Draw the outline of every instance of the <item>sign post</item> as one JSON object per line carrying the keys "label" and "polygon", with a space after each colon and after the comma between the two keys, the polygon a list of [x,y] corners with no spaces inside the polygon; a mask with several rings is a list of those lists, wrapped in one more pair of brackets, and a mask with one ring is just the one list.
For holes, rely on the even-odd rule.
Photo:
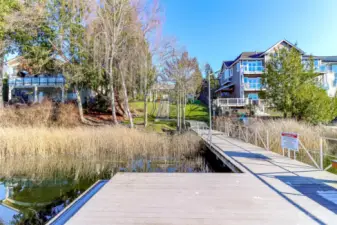
{"label": "sign post", "polygon": [[281,144],[283,155],[284,157],[285,155],[285,149],[287,149],[288,153],[288,157],[290,158],[291,156],[290,151],[293,151],[294,157],[295,160],[296,158],[296,152],[300,151],[299,150],[299,136],[297,133],[283,132],[281,134]]}

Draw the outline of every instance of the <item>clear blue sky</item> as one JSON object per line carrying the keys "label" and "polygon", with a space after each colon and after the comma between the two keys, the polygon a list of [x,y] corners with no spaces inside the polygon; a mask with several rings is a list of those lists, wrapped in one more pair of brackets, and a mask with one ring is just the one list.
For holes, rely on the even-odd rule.
{"label": "clear blue sky", "polygon": [[187,49],[191,56],[196,56],[202,68],[206,62],[209,62],[214,70],[220,69],[222,60],[232,60],[243,51],[262,51],[267,49],[280,40],[284,38],[294,43],[297,42],[299,47],[308,54],[321,55],[337,55],[337,0],[224,0],[161,0],[161,5],[164,10],[165,18],[163,29],[164,35],[171,36],[175,36],[179,44]]}

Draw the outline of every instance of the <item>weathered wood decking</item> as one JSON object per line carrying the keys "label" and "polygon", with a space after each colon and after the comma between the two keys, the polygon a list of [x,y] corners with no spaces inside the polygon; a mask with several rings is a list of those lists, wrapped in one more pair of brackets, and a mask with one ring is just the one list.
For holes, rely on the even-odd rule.
{"label": "weathered wood decking", "polygon": [[250,144],[218,134],[212,137],[213,148],[244,173],[227,174],[213,173],[203,174],[197,173],[193,174],[173,173],[169,174],[161,173],[119,173],[108,183],[86,204],[66,224],[179,224],[185,225],[190,224],[303,224],[337,224],[337,176],[327,172],[318,170],[308,165],[276,154]]}

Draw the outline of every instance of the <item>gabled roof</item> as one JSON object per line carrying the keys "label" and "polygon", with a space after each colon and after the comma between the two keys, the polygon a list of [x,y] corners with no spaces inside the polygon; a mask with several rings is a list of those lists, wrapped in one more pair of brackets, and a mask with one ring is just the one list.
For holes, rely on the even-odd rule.
{"label": "gabled roof", "polygon": [[325,62],[337,62],[337,56],[319,56],[318,58]]}
{"label": "gabled roof", "polygon": [[244,59],[254,59],[263,57],[260,55],[264,52],[242,52],[235,60],[229,61],[224,61],[223,63],[227,68],[232,66],[236,61]]}
{"label": "gabled roof", "polygon": [[285,43],[291,47],[295,48],[296,49],[302,54],[306,53],[305,52],[299,48],[294,44],[293,44],[287,40],[285,39],[284,39],[280,41],[275,44],[269,48],[264,52],[260,55],[265,55],[269,53],[270,51],[274,49],[279,45],[282,43]]}

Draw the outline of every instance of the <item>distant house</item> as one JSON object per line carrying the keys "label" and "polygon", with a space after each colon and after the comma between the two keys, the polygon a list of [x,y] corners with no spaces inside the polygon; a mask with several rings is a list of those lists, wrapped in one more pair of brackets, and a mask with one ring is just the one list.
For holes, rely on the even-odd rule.
{"label": "distant house", "polygon": [[[220,87],[216,92],[216,93],[219,98],[228,98],[222,101],[222,105],[235,106],[244,106],[252,101],[259,101],[259,92],[264,89],[261,83],[261,76],[265,69],[266,62],[268,61],[271,54],[281,48],[295,48],[301,53],[303,65],[308,61],[310,56],[293,44],[286,40],[282,40],[263,52],[242,52],[238,57],[233,60],[225,61],[222,63],[220,75],[219,73]],[[329,96],[335,96],[337,89],[337,56],[313,56],[316,72],[320,74],[321,86],[326,89]]]}
{"label": "distant house", "polygon": [[[7,75],[8,79],[8,100],[10,101],[17,97],[21,102],[29,103],[33,103],[42,102],[46,98],[53,99],[53,100],[62,102],[76,100],[76,95],[72,88],[66,88],[66,80],[64,76],[60,73],[56,74],[30,74],[26,71],[21,70],[21,65],[23,57],[19,56],[7,61],[4,67],[3,74]],[[86,97],[92,95],[91,91],[85,90],[81,90],[82,101],[84,101]]]}

